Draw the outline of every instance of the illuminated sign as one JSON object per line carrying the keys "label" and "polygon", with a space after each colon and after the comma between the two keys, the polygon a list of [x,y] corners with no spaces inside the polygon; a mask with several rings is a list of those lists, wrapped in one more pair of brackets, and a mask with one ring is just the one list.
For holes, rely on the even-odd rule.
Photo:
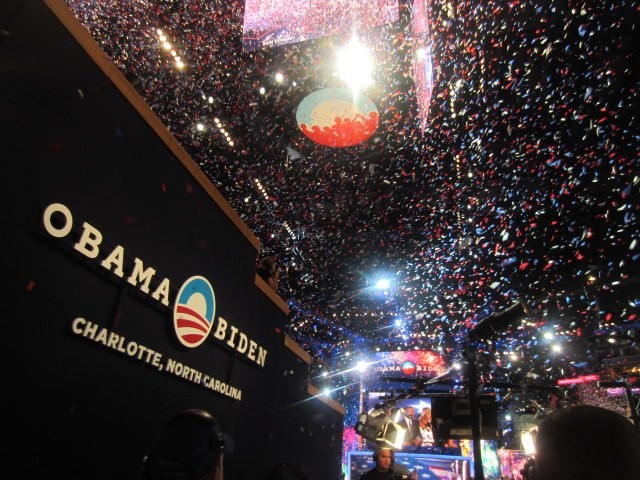
{"label": "illuminated sign", "polygon": [[591,382],[595,382],[599,380],[599,375],[593,374],[591,375],[585,375],[573,378],[566,378],[557,380],[557,385],[562,386],[566,385],[581,384]]}
{"label": "illuminated sign", "polygon": [[420,351],[412,350],[406,351],[380,352],[374,355],[370,360],[371,365],[370,370],[379,375],[386,375],[390,374],[404,376],[408,378],[425,377],[433,377],[444,372],[444,362],[441,356],[436,353],[429,351]]}
{"label": "illuminated sign", "polygon": [[[215,298],[212,287],[205,278],[196,276],[190,278],[181,285],[174,311],[174,326],[177,338],[184,345],[191,348],[199,346],[209,334],[215,323],[214,338],[224,343],[253,362],[264,367],[268,351],[249,338],[237,328],[221,317],[214,323],[215,305]],[[133,266],[126,279],[127,282],[163,305],[169,306],[170,279],[164,278],[151,290],[151,284],[156,272],[155,268],[145,266],[142,260],[136,257],[133,261]],[[70,234],[73,228],[73,216],[68,207],[59,203],[53,203],[46,208],[43,215],[43,223],[46,231],[55,238],[63,238]],[[83,222],[81,236],[72,248],[90,259],[97,260],[101,255],[103,236],[99,230],[87,222]],[[120,278],[124,278],[125,250],[123,246],[117,245],[100,261],[100,265]]]}

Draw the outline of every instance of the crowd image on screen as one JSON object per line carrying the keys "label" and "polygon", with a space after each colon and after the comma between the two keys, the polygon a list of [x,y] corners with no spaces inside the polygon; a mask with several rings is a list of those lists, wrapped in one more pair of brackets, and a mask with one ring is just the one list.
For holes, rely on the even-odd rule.
{"label": "crowd image on screen", "polygon": [[243,44],[247,49],[291,43],[352,31],[364,30],[398,18],[398,5],[396,0],[333,0],[312,0],[304,2],[295,2],[291,0],[248,0],[245,5],[245,11],[243,31]]}

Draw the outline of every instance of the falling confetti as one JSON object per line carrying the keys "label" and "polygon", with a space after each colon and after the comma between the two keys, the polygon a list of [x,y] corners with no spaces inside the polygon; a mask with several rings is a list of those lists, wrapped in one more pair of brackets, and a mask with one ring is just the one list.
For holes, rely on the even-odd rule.
{"label": "falling confetti", "polygon": [[[336,35],[248,52],[242,49],[243,3],[235,1],[150,1],[66,0],[69,6],[260,240],[263,252],[275,257],[283,269],[278,293],[289,302],[291,315],[283,329],[313,355],[342,372],[368,351],[436,350],[449,362],[456,360],[468,332],[478,321],[521,300],[529,306],[529,316],[478,348],[490,363],[541,381],[600,371],[603,358],[640,354],[638,273],[640,126],[639,2],[520,1],[430,2],[429,33],[420,40],[430,47],[435,71],[427,119],[419,114],[424,92],[416,90],[412,73],[414,46],[410,33],[411,10],[403,5],[398,20],[358,33],[377,60],[375,84],[365,93],[379,110],[378,127],[370,138],[356,145],[336,150],[313,142],[296,126],[295,109],[306,96],[323,88],[343,88],[334,74],[333,55],[347,36]],[[331,377],[336,395],[348,398],[355,391],[347,373]],[[383,273],[394,280],[386,293],[374,289],[376,275]],[[168,51],[158,40],[158,28],[173,42]],[[179,69],[170,48],[179,54],[183,67]]]}

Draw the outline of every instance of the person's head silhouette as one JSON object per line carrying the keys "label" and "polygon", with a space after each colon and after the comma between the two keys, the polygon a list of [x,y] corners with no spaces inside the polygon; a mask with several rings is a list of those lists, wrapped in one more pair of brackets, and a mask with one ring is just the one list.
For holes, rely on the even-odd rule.
{"label": "person's head silhouette", "polygon": [[609,409],[588,405],[579,405],[555,410],[541,421],[536,438],[536,447],[535,462],[528,468],[527,477],[531,480],[558,480],[562,479],[599,480],[613,479],[620,480],[640,480],[640,430],[623,416]]}
{"label": "person's head silhouette", "polygon": [[142,480],[223,480],[223,454],[233,452],[234,446],[232,438],[221,431],[214,416],[209,411],[198,409],[189,409],[180,412],[170,418],[167,422],[164,430],[154,446],[144,460],[141,475]]}

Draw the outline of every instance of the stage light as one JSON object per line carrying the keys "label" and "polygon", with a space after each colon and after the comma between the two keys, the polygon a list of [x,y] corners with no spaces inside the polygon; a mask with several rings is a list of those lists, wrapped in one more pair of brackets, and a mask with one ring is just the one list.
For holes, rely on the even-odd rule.
{"label": "stage light", "polygon": [[284,79],[284,77],[282,73],[278,72],[277,74],[276,72],[275,78],[278,83],[281,83]]}
{"label": "stage light", "polygon": [[389,288],[390,284],[390,283],[389,279],[385,278],[381,278],[377,280],[375,285],[377,289],[381,290],[385,290]]}
{"label": "stage light", "polygon": [[536,449],[535,448],[535,444],[537,433],[537,427],[534,427],[529,430],[521,434],[521,440],[523,448],[526,454],[531,456],[535,454]]}
{"label": "stage light", "polygon": [[366,371],[368,367],[368,363],[363,361],[361,361],[357,363],[356,368],[358,371],[362,373]]}
{"label": "stage light", "polygon": [[347,83],[354,92],[358,92],[372,83],[371,74],[373,67],[373,63],[368,49],[361,44],[355,34],[349,44],[338,52],[338,56],[337,65],[340,78]]}

